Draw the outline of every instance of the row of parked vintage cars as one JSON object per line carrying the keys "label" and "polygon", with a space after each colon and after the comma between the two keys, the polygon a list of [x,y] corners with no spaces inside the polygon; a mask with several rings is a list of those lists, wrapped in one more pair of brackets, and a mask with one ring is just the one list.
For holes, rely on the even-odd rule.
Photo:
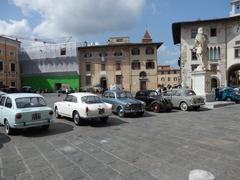
{"label": "row of parked vintage cars", "polygon": [[124,91],[116,91],[108,90],[103,93],[101,98],[100,96],[90,93],[69,93],[63,101],[55,103],[53,109],[47,106],[43,96],[32,93],[18,93],[8,94],[4,93],[0,94],[0,123],[4,125],[6,134],[14,134],[15,129],[25,129],[31,127],[40,127],[46,130],[54,120],[54,119],[62,116],[72,118],[75,124],[78,125],[82,123],[85,119],[99,118],[101,121],[106,122],[112,113],[116,113],[120,118],[130,114],[135,114],[142,117],[146,109],[155,112],[170,111],[174,108],[179,108],[184,111],[185,111],[191,108],[195,109],[199,109],[201,105],[204,105],[204,98],[196,95],[192,89],[173,89],[168,91],[164,96],[159,95],[155,90],[146,90],[137,92],[135,98],[134,98],[130,92]]}

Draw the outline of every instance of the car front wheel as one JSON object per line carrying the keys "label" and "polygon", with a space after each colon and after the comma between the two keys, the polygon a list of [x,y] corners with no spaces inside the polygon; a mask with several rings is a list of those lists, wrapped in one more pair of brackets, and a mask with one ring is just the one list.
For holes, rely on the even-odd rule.
{"label": "car front wheel", "polygon": [[76,125],[80,125],[81,121],[81,119],[79,114],[76,110],[73,115],[73,118],[74,122]]}
{"label": "car front wheel", "polygon": [[9,135],[13,135],[15,131],[14,130],[14,129],[10,127],[9,122],[6,120],[4,124],[4,128],[6,133]]}
{"label": "car front wheel", "polygon": [[161,108],[159,103],[154,103],[151,107],[152,111],[156,113],[160,112],[160,110]]}
{"label": "car front wheel", "polygon": [[182,102],[180,105],[180,109],[183,111],[187,111],[188,110],[188,106],[186,102]]}
{"label": "car front wheel", "polygon": [[122,107],[119,107],[117,111],[118,116],[120,117],[124,117],[125,113],[124,115],[124,111]]}

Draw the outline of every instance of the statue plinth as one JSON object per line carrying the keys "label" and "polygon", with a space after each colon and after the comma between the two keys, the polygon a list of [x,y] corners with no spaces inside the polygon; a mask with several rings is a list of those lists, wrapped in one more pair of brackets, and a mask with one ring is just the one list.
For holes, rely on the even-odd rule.
{"label": "statue plinth", "polygon": [[209,71],[193,71],[192,74],[192,88],[195,92],[198,95],[203,96],[206,102],[213,101],[214,101],[214,97],[211,90],[211,72]]}

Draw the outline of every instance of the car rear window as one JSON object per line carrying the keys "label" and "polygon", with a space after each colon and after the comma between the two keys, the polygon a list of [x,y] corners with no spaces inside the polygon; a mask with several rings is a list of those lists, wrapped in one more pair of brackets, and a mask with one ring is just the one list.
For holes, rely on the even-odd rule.
{"label": "car rear window", "polygon": [[87,104],[91,104],[102,103],[102,100],[97,96],[85,96],[81,98],[81,101]]}
{"label": "car rear window", "polygon": [[46,103],[44,99],[40,97],[26,97],[22,98],[19,98],[15,99],[16,104],[17,108],[24,108],[37,107],[41,107],[46,106]]}

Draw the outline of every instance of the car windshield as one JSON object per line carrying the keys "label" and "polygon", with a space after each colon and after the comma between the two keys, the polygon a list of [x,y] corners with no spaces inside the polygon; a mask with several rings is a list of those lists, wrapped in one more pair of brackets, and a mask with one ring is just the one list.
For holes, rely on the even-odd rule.
{"label": "car windshield", "polygon": [[87,104],[91,104],[102,103],[102,100],[97,96],[85,96],[81,98],[82,102],[86,103]]}
{"label": "car windshield", "polygon": [[133,98],[132,94],[130,92],[126,92],[125,91],[121,92],[118,92],[117,94],[117,98]]}
{"label": "car windshield", "polygon": [[37,107],[41,107],[46,106],[46,103],[43,98],[39,97],[22,97],[24,98],[19,98],[15,99],[16,104],[17,108],[26,108]]}
{"label": "car windshield", "polygon": [[158,96],[159,94],[155,91],[150,91],[149,94],[149,96],[154,97],[154,96]]}
{"label": "car windshield", "polygon": [[193,96],[197,94],[192,90],[185,90],[185,95],[188,96]]}

